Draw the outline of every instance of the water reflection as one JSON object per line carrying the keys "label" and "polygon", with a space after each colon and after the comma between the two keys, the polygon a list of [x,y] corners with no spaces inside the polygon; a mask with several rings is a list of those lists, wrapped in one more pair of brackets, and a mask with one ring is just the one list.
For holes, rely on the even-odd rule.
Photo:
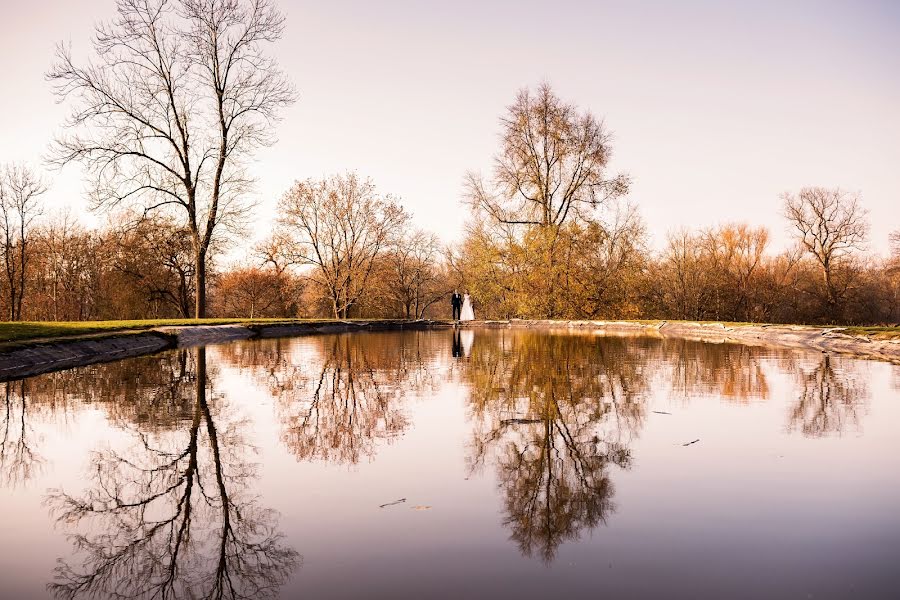
{"label": "water reflection", "polygon": [[337,335],[312,338],[300,348],[292,347],[289,341],[270,341],[242,347],[229,346],[225,355],[230,362],[256,372],[256,379],[265,385],[275,400],[284,443],[298,460],[314,460],[342,464],[355,464],[363,458],[374,459],[379,444],[389,442],[402,434],[411,425],[404,402],[408,393],[436,386],[431,367],[431,359],[436,351],[433,338],[417,331],[404,334]]}
{"label": "water reflection", "polygon": [[192,419],[194,411],[197,372],[190,355],[183,350],[47,374],[27,380],[29,399],[56,414],[77,410],[87,404],[101,409],[111,421],[121,425],[138,426],[144,430],[156,432],[178,428]]}
{"label": "water reflection", "polygon": [[860,418],[866,407],[869,394],[865,380],[846,362],[823,353],[820,360],[811,363],[800,360],[796,361],[793,370],[797,383],[797,400],[790,408],[788,415],[788,429],[792,431],[797,430],[810,437],[819,437],[831,434],[840,434],[851,429],[858,430],[860,426]]}
{"label": "water reflection", "polygon": [[43,463],[43,458],[35,451],[35,446],[38,442],[31,426],[26,389],[28,382],[24,381],[4,382],[4,404],[0,426],[0,483],[5,487],[15,487],[30,480]]}
{"label": "water reflection", "polygon": [[670,363],[671,369],[669,376],[673,392],[684,398],[701,395],[713,395],[732,402],[745,403],[751,400],[767,400],[770,396],[770,387],[764,364],[772,355],[791,356],[788,352],[775,350],[763,351],[759,348],[735,344],[717,344],[677,339],[668,339],[659,344],[663,361]]}
{"label": "water reflection", "polygon": [[[250,383],[264,406],[253,418],[271,419],[274,447],[304,462],[347,466],[369,461],[376,472],[380,449],[427,420],[453,413],[419,409],[440,390],[464,390],[464,446],[454,437],[455,451],[463,453],[469,475],[490,477],[502,508],[502,538],[509,537],[523,556],[553,562],[563,544],[577,540],[615,518],[625,488],[616,495],[616,478],[647,458],[647,447],[638,444],[655,408],[686,411],[723,401],[735,415],[763,403],[778,410],[770,434],[821,438],[860,430],[870,399],[867,363],[827,355],[670,339],[525,332],[456,330],[452,331],[324,335],[290,340],[253,341],[215,347],[207,365],[206,350],[180,351],[5,383],[0,425],[0,485],[25,488],[40,480],[45,456],[53,456],[44,432],[51,418],[72,423],[85,407],[98,409],[109,425],[110,441],[81,440],[91,452],[84,490],[54,490],[46,495],[47,506],[73,542],[73,554],[61,562],[50,589],[59,597],[273,597],[301,559],[280,534],[278,515],[255,497],[254,428],[240,417],[241,397],[223,382]],[[449,452],[428,446],[411,451]],[[725,462],[711,468],[741,468]],[[351,478],[357,468],[339,474]]]}
{"label": "water reflection", "polygon": [[628,442],[638,431],[645,415],[641,397],[646,381],[637,348],[620,340],[601,344],[588,337],[525,334],[484,340],[473,348],[472,358],[463,374],[472,389],[468,402],[475,427],[469,460],[472,471],[479,470],[489,457],[493,458],[499,487],[504,499],[505,523],[523,555],[538,555],[549,563],[554,557],[559,545],[604,522],[614,509],[614,487],[610,478],[610,467],[628,468],[632,462]]}
{"label": "water reflection", "polygon": [[[254,598],[274,596],[300,560],[296,551],[284,544],[275,511],[260,507],[250,488],[256,476],[255,465],[247,460],[252,451],[243,436],[244,423],[234,418],[226,402],[213,391],[213,379],[207,375],[206,349],[197,349],[190,358],[186,351],[178,352],[179,386],[166,388],[163,398],[178,400],[178,413],[190,417],[185,426],[155,435],[142,427],[125,427],[130,431],[129,442],[93,452],[89,472],[89,489],[76,495],[52,489],[45,502],[70,536],[75,555],[61,562],[49,590],[59,598],[97,597],[148,598]],[[188,414],[183,403],[186,381],[192,381],[193,397]]]}

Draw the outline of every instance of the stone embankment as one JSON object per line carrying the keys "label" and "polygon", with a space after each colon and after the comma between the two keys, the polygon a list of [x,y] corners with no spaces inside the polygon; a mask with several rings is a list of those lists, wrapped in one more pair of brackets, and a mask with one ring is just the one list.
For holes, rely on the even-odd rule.
{"label": "stone embankment", "polygon": [[838,353],[862,358],[884,360],[900,364],[900,339],[879,339],[843,333],[844,327],[826,328],[808,326],[732,324],[712,322],[659,321],[655,322],[625,321],[568,321],[546,320],[512,320],[465,323],[465,327],[477,327],[564,331],[582,331],[605,335],[648,335],[662,337],[674,337],[714,343],[739,343],[747,345],[785,347]]}
{"label": "stone embankment", "polygon": [[451,324],[438,321],[381,320],[368,322],[358,321],[311,321],[283,324],[167,326],[143,331],[123,332],[28,342],[14,345],[0,351],[0,381],[7,381],[65,369],[145,355],[169,349],[191,347],[254,338],[273,338],[336,332],[448,328]]}

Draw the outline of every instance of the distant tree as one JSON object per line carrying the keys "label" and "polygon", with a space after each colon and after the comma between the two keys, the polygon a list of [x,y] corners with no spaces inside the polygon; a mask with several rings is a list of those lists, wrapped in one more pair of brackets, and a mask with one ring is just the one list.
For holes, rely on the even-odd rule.
{"label": "distant tree", "polygon": [[701,242],[698,235],[684,229],[670,233],[660,261],[660,275],[658,289],[661,296],[665,317],[681,319],[703,319],[705,307],[710,303],[711,287],[708,283],[708,279],[711,274],[705,267]]}
{"label": "distant tree", "polygon": [[21,320],[22,308],[28,281],[28,267],[31,256],[31,244],[34,221],[43,211],[39,198],[48,190],[47,184],[31,169],[23,165],[4,165],[0,174],[0,241],[2,245],[8,319],[13,320]]}
{"label": "distant tree", "polygon": [[310,180],[296,183],[282,198],[279,205],[279,245],[284,261],[296,265],[313,267],[311,280],[319,286],[330,305],[334,318],[346,318],[366,291],[378,257],[386,250],[402,231],[409,217],[392,197],[379,194],[370,179],[363,180],[353,172],[318,181]]}
{"label": "distant tree", "polygon": [[224,271],[218,279],[216,290],[224,316],[252,318],[266,316],[294,316],[292,309],[296,310],[296,304],[291,296],[292,279],[288,273],[280,272],[271,266],[261,267],[249,265]]}
{"label": "distant tree", "polygon": [[436,235],[419,230],[405,232],[389,250],[385,259],[383,287],[386,293],[402,311],[404,318],[421,319],[428,308],[442,298],[449,291],[441,287],[438,256],[439,244]]}
{"label": "distant tree", "polygon": [[196,283],[194,315],[199,318],[206,315],[207,259],[215,237],[225,228],[239,226],[251,208],[245,197],[251,182],[243,169],[247,158],[259,147],[272,143],[271,130],[279,109],[293,101],[294,93],[274,62],[263,53],[263,46],[281,37],[285,17],[267,0],[117,0],[118,17],[112,22],[98,26],[93,41],[97,61],[79,67],[67,46],[58,46],[57,61],[48,74],[59,100],[70,100],[74,106],[63,135],[56,140],[53,155],[57,165],[80,161],[92,177],[92,196],[95,207],[108,209],[126,203],[136,204],[146,213],[162,209],[178,216],[191,235]]}
{"label": "distant tree", "polygon": [[628,190],[629,180],[624,174],[610,177],[606,173],[612,150],[608,133],[603,122],[590,113],[562,101],[545,82],[533,93],[527,89],[520,90],[515,101],[501,121],[501,148],[494,160],[494,174],[491,183],[486,183],[480,175],[470,172],[467,176],[467,189],[470,202],[501,223],[545,227],[560,226],[570,218],[588,214],[606,200],[623,195]]}
{"label": "distant tree", "polygon": [[836,278],[838,269],[852,252],[861,248],[868,233],[867,213],[860,205],[859,196],[839,189],[829,189],[818,187],[802,188],[797,196],[787,192],[782,195],[785,216],[795,230],[798,241],[820,266],[824,284],[826,304],[831,317],[837,316],[835,312],[843,297],[843,291]]}
{"label": "distant tree", "polygon": [[113,256],[112,268],[120,274],[141,297],[142,303],[163,305],[163,313],[174,310],[178,317],[189,318],[193,313],[192,301],[195,291],[195,263],[192,249],[191,232],[177,223],[174,219],[161,215],[135,215],[119,214],[114,221],[120,225],[111,225],[107,231],[108,247]]}
{"label": "distant tree", "polygon": [[565,260],[561,261],[569,315],[578,318],[636,318],[641,314],[637,303],[640,299],[639,280],[646,263],[646,235],[643,220],[634,204],[615,202],[609,219],[588,221],[583,225],[570,228],[564,236],[565,244]]}
{"label": "distant tree", "polygon": [[105,249],[102,235],[85,227],[66,209],[55,214],[40,228],[35,237],[35,260],[33,293],[28,301],[30,318],[41,320],[84,320],[97,317],[105,298],[103,282],[109,269],[109,254]]}
{"label": "distant tree", "polygon": [[699,240],[703,265],[710,288],[712,305],[707,307],[712,310],[705,316],[732,321],[751,321],[753,311],[751,305],[754,292],[755,277],[758,275],[768,241],[768,232],[764,227],[753,228],[743,223],[732,223],[709,229],[700,233]]}

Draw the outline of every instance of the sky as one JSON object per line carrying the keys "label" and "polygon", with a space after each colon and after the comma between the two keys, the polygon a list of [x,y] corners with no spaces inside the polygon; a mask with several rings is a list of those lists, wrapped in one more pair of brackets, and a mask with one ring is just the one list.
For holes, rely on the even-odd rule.
{"label": "sky", "polygon": [[[489,172],[498,143],[499,119],[520,89],[548,81],[560,97],[604,119],[613,136],[612,172],[627,172],[634,182],[628,197],[639,207],[655,248],[662,247],[667,231],[741,221],[770,228],[773,251],[788,246],[790,238],[778,195],[814,185],[859,192],[871,220],[870,250],[886,254],[889,232],[900,229],[900,1],[852,1],[733,2],[685,0],[681,2],[469,1],[276,0],[287,17],[285,36],[270,49],[299,92],[299,101],[283,112],[275,145],[259,152],[254,163],[259,207],[252,238],[269,232],[277,199],[296,180],[354,170],[373,179],[380,191],[399,196],[418,226],[435,232],[448,244],[460,239],[471,213],[462,202],[465,171]],[[76,58],[88,58],[93,25],[114,15],[114,0],[0,0],[0,162],[25,161],[38,167],[52,137],[60,130],[67,108],[56,104],[44,75],[52,63],[55,43],[71,42]],[[46,197],[51,213],[69,205],[89,223],[103,218],[87,213],[82,175],[77,165],[48,173],[53,187]]]}

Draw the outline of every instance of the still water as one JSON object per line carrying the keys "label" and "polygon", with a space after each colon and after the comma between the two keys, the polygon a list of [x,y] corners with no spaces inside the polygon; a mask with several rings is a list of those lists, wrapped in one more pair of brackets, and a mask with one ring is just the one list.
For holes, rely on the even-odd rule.
{"label": "still water", "polygon": [[5,404],[0,411],[0,598],[548,598],[898,598],[900,589],[900,366],[815,353],[643,337],[472,330],[347,334],[237,343],[184,350],[5,383]]}

